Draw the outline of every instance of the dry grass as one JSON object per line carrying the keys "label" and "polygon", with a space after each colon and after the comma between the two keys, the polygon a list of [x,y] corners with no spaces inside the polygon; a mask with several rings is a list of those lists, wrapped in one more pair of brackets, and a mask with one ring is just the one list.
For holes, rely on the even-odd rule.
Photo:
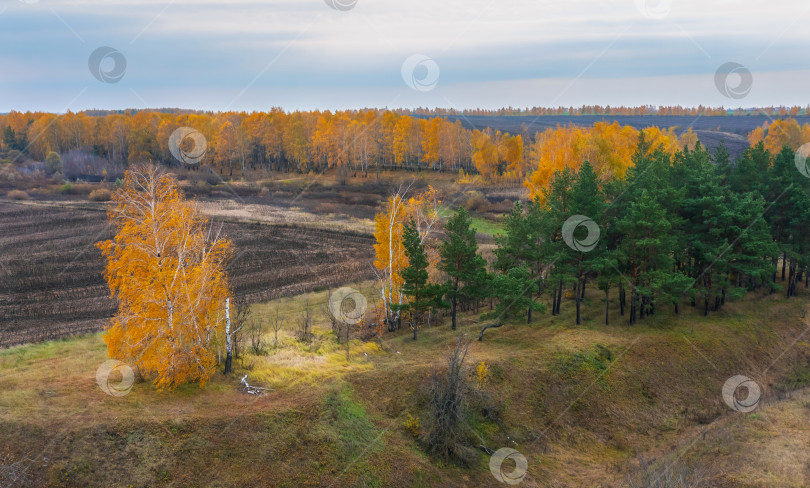
{"label": "dry grass", "polygon": [[203,213],[212,217],[217,217],[240,222],[257,222],[275,224],[292,225],[322,229],[342,231],[350,231],[369,234],[373,231],[373,222],[369,219],[343,218],[339,216],[328,218],[321,214],[309,213],[298,207],[287,208],[280,206],[261,204],[247,204],[231,200],[216,200],[199,203]]}
{"label": "dry grass", "polygon": [[[337,485],[398,486],[498,486],[488,470],[488,456],[479,455],[471,469],[433,464],[403,425],[407,415],[425,420],[424,386],[430,374],[444,366],[448,350],[462,333],[475,338],[482,324],[474,314],[463,315],[456,333],[444,324],[424,329],[415,343],[407,330],[370,343],[352,342],[347,360],[343,344],[336,343],[320,307],[327,301],[327,290],[252,306],[256,319],[271,320],[277,305],[284,322],[278,349],[269,347],[266,355],[245,355],[231,378],[218,374],[203,390],[191,384],[174,392],[160,392],[141,381],[123,398],[108,397],[95,385],[95,370],[107,357],[99,334],[0,351],[0,447],[11,446],[17,459],[44,454],[50,462],[36,461],[34,472],[50,486],[134,486],[218,484],[222,486],[326,486],[339,476]],[[805,396],[769,405],[752,417],[728,411],[719,396],[720,386],[732,374],[748,374],[761,382],[769,400],[780,382],[804,377],[790,367],[806,357],[808,346],[799,341],[763,376],[758,376],[801,332],[806,290],[798,300],[763,295],[729,305],[724,312],[705,318],[687,306],[677,318],[665,310],[633,327],[626,326],[613,308],[612,326],[601,325],[600,294],[589,290],[582,327],[573,326],[573,304],[565,301],[560,317],[541,316],[531,325],[515,322],[487,332],[483,342],[472,342],[467,363],[487,362],[491,373],[486,389],[471,398],[472,412],[464,421],[469,443],[518,448],[529,460],[529,473],[521,486],[621,486],[637,466],[637,453],[658,463],[682,452],[687,467],[711,455],[721,468],[712,475],[729,486],[801,486],[808,461],[804,448],[810,439],[803,423],[810,400]],[[314,311],[314,340],[307,345],[295,339],[295,321],[308,304]],[[251,383],[272,388],[266,395],[255,397],[238,392],[238,377],[248,373]],[[480,413],[483,405],[497,407],[498,418],[486,418]],[[355,285],[369,297],[375,296],[372,282]],[[266,330],[265,340],[272,345],[272,331]]]}
{"label": "dry grass", "polygon": [[111,191],[105,188],[98,188],[91,191],[88,196],[88,200],[95,202],[106,202],[111,200],[112,196]]}

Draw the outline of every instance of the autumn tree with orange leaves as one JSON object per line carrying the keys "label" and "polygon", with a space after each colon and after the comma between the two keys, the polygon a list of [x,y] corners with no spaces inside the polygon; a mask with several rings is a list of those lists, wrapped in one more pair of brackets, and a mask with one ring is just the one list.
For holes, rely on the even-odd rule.
{"label": "autumn tree with orange leaves", "polygon": [[804,144],[810,142],[810,124],[805,124],[801,125],[794,119],[777,119],[762,127],[758,127],[748,135],[748,140],[751,146],[756,146],[759,142],[763,142],[764,148],[774,154],[779,153],[783,147],[788,147],[794,151]]}
{"label": "autumn tree with orange leaves", "polygon": [[374,265],[378,272],[384,317],[382,319],[390,331],[394,331],[400,322],[402,305],[405,299],[401,289],[404,283],[401,273],[409,264],[403,243],[403,233],[406,222],[414,220],[422,244],[425,248],[429,265],[428,271],[431,278],[436,276],[439,259],[439,244],[436,234],[441,224],[439,208],[441,204],[436,190],[430,187],[425,191],[408,197],[409,187],[400,187],[385,202],[375,218],[375,258]]}
{"label": "autumn tree with orange leaves", "polygon": [[128,170],[122,186],[114,195],[108,218],[116,233],[114,238],[97,244],[107,261],[104,273],[113,297],[119,300],[118,311],[104,337],[110,357],[135,364],[144,376],[151,377],[157,387],[171,389],[188,382],[199,382],[201,386],[210,378],[217,363],[217,352],[224,339],[225,301],[230,295],[225,266],[232,253],[232,242],[211,232],[208,222],[199,212],[193,202],[185,200],[174,177],[152,166]]}
{"label": "autumn tree with orange leaves", "polygon": [[592,165],[601,183],[614,178],[624,178],[626,172],[632,164],[632,157],[637,147],[640,135],[644,134],[650,153],[660,149],[671,155],[682,148],[679,139],[672,129],[663,130],[657,127],[649,127],[640,131],[630,126],[622,126],[618,123],[596,122],[592,127],[568,126],[559,126],[537,134],[529,156],[532,172],[524,182],[524,186],[528,189],[530,198],[540,197],[542,201],[553,174],[566,168],[577,171],[586,160]]}

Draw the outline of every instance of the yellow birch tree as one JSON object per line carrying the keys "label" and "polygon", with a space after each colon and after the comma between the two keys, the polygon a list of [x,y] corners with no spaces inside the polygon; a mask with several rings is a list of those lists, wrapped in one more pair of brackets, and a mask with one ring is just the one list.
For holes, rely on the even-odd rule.
{"label": "yellow birch tree", "polygon": [[207,221],[198,211],[193,202],[185,200],[174,177],[152,166],[127,171],[123,185],[113,196],[113,205],[108,212],[108,218],[116,233],[114,239],[97,243],[107,260],[104,274],[113,296],[119,300],[119,309],[104,337],[110,357],[135,364],[144,376],[151,377],[158,388],[173,388],[187,382],[199,382],[201,386],[210,378],[217,363],[217,350],[223,338],[225,300],[231,295],[224,267],[232,253],[232,242],[212,233]]}

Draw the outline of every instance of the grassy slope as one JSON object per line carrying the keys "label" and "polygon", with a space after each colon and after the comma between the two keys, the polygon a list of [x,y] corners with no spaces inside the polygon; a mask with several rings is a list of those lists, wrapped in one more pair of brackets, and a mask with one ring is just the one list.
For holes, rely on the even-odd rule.
{"label": "grassy slope", "polygon": [[[107,357],[99,334],[0,351],[0,451],[7,449],[30,466],[37,485],[62,486],[432,486],[500,486],[488,472],[488,457],[480,453],[470,468],[445,465],[427,458],[403,425],[407,414],[425,420],[423,386],[429,373],[440,366],[457,333],[434,325],[414,343],[407,332],[386,336],[382,343],[353,344],[351,361],[324,329],[309,348],[296,343],[288,331],[281,334],[282,347],[266,357],[248,356],[232,378],[217,375],[203,389],[190,385],[173,392],[156,392],[148,383],[139,383],[121,399],[105,395],[95,384],[95,370]],[[806,460],[796,446],[807,444],[807,409],[800,398],[770,405],[755,414],[732,413],[723,403],[719,391],[727,377],[744,373],[759,382],[769,403],[784,386],[799,387],[808,383],[808,346],[803,336],[782,355],[803,331],[807,292],[788,301],[776,295],[751,297],[705,319],[687,306],[677,318],[664,310],[631,328],[612,310],[614,326],[600,325],[604,304],[595,289],[589,292],[582,326],[573,326],[573,303],[565,302],[561,317],[543,316],[532,324],[513,323],[487,332],[484,342],[472,342],[468,364],[487,363],[492,373],[484,392],[471,399],[471,406],[486,404],[499,414],[488,420],[475,410],[465,419],[470,444],[516,448],[528,458],[529,472],[521,486],[618,486],[635,469],[637,453],[667,465],[671,462],[712,465],[712,479],[734,481],[728,486],[803,486]],[[325,291],[282,301],[280,308],[290,330],[307,299],[313,304],[319,322]],[[261,398],[237,392],[238,376],[247,366],[251,381],[274,388]],[[465,315],[458,331],[476,337],[480,326],[474,315]],[[269,322],[274,305],[259,305],[255,315]]]}

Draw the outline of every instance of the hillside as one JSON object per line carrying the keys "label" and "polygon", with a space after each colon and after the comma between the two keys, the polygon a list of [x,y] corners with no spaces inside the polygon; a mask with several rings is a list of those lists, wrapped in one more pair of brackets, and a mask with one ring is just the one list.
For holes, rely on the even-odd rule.
{"label": "hillside", "polygon": [[[621,319],[606,327],[600,321],[604,306],[600,293],[586,295],[583,326],[573,326],[573,303],[566,299],[560,316],[541,315],[533,324],[513,323],[487,331],[483,342],[473,341],[467,361],[471,385],[475,385],[474,367],[484,361],[491,372],[484,388],[471,387],[466,439],[474,455],[471,467],[441,464],[425,455],[405,425],[409,417],[425,421],[426,376],[445,367],[448,348],[460,333],[475,338],[481,325],[475,315],[465,315],[456,334],[445,323],[425,329],[416,343],[405,330],[380,342],[352,341],[350,360],[317,311],[315,337],[310,347],[294,339],[295,320],[308,304],[316,309],[327,300],[324,291],[277,302],[284,325],[277,350],[272,345],[272,331],[266,331],[267,355],[244,354],[231,377],[218,374],[203,389],[190,384],[173,393],[156,391],[149,383],[139,382],[123,397],[106,396],[95,383],[96,369],[106,360],[106,350],[99,334],[10,348],[0,352],[0,448],[5,469],[27,467],[28,486],[500,486],[488,469],[489,457],[474,447],[512,447],[527,456],[528,472],[520,486],[624,486],[640,476],[639,459],[651,473],[703,478],[702,486],[806,486],[809,463],[803,447],[809,437],[806,391],[791,392],[810,384],[810,346],[806,341],[808,291],[802,287],[796,297],[786,300],[781,294],[751,295],[706,318],[689,306],[677,316],[664,309],[633,327]],[[735,374],[749,375],[763,388],[762,405],[753,413],[734,412],[722,402],[721,385]],[[257,397],[239,391],[238,379],[247,373],[250,383],[272,389]],[[276,302],[254,305],[254,316],[268,323],[275,314]],[[371,293],[368,283],[358,285],[366,293]]]}

